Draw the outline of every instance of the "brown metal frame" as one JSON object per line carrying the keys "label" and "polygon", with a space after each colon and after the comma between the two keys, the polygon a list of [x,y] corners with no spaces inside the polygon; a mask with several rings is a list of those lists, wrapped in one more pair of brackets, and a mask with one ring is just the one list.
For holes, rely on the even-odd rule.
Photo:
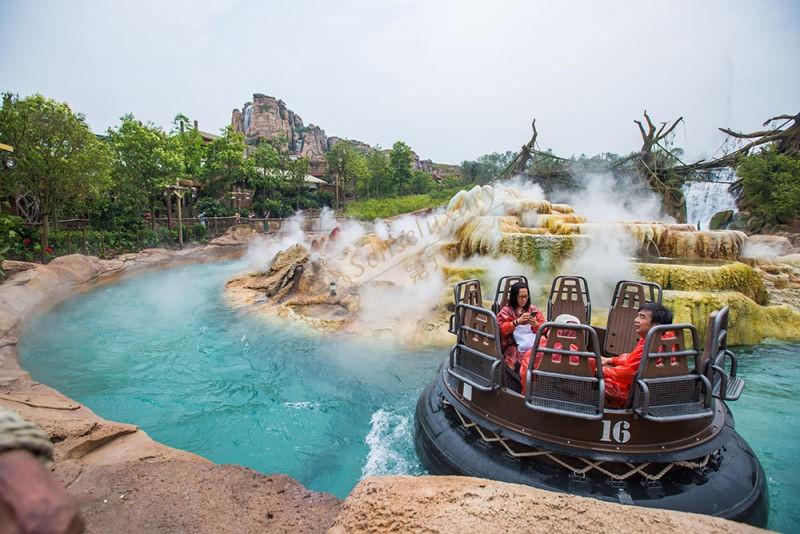
{"label": "brown metal frame", "polygon": [[503,361],[500,344],[500,333],[496,317],[494,313],[484,308],[459,302],[456,306],[455,315],[455,327],[457,334],[457,344],[451,349],[448,373],[475,388],[482,391],[493,391],[500,387]]}
{"label": "brown metal frame", "polygon": [[[538,368],[529,367],[526,374],[526,388],[525,405],[532,410],[590,420],[597,420],[603,417],[605,397],[605,388],[596,332],[589,326],[548,322],[541,325],[537,332],[534,343],[534,353],[542,352],[543,356]],[[585,393],[587,386],[590,391],[596,390],[593,414],[589,404],[577,402],[581,393]],[[593,374],[589,361],[592,357],[595,361],[595,370]],[[542,337],[546,337],[547,341],[544,347],[538,346]],[[540,391],[550,393],[550,396],[535,395]],[[552,392],[558,393],[559,399],[552,399]],[[561,332],[571,332],[575,335],[565,335]],[[578,357],[577,363],[573,363],[572,357]],[[572,344],[576,345],[577,351],[570,348]],[[588,350],[587,345],[593,347],[593,351]]]}
{"label": "brown metal frame", "polygon": [[[744,381],[736,375],[738,364],[736,356],[727,348],[727,334],[730,308],[726,306],[719,310],[709,314],[706,344],[705,344],[702,370],[712,385],[712,394],[718,399],[734,401],[739,399],[744,388]],[[725,372],[725,366],[726,359],[730,360],[730,373]]]}
{"label": "brown metal frame", "polygon": [[561,275],[553,279],[547,305],[547,321],[554,321],[557,316],[566,313],[573,315],[579,319],[581,324],[591,324],[591,300],[587,280],[582,276]]}
{"label": "brown metal frame", "polygon": [[[711,406],[712,401],[710,380],[702,373],[699,338],[696,327],[690,324],[654,325],[645,336],[644,349],[639,368],[632,387],[630,405],[636,413],[647,420],[659,422],[672,422],[705,419],[712,415]],[[654,412],[653,396],[660,398],[666,397],[671,402],[660,405],[661,413]],[[685,336],[687,331],[691,334],[692,348],[687,350]],[[689,369],[689,358],[694,360],[693,369]],[[674,337],[663,337],[671,332]]]}
{"label": "brown metal frame", "polygon": [[616,284],[607,320],[605,340],[603,346],[603,354],[617,356],[631,351],[639,340],[633,327],[633,321],[638,313],[639,308],[646,302],[652,302],[661,303],[663,291],[659,285],[654,283],[623,280]]}

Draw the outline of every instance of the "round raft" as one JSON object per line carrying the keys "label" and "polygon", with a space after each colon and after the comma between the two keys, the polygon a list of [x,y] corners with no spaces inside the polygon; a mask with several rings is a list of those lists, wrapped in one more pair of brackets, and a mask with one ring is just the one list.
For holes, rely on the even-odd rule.
{"label": "round raft", "polygon": [[[655,284],[626,281],[618,283],[609,313],[608,330],[583,325],[546,323],[540,327],[534,346],[545,355],[537,368],[528,370],[524,395],[519,380],[506,371],[500,350],[500,335],[495,312],[506,303],[509,286],[524,277],[505,277],[499,282],[492,309],[484,309],[478,280],[456,284],[455,309],[449,329],[458,337],[449,357],[418,401],[415,417],[415,445],[420,460],[431,474],[475,476],[631,505],[654,507],[711,515],[764,527],[768,520],[767,479],[755,454],[735,430],[733,417],[725,402],[739,399],[745,383],[736,374],[736,358],[727,348],[727,307],[709,316],[708,336],[702,348],[693,324],[653,326],[645,339],[644,352],[626,409],[606,408],[600,356],[631,351],[636,341],[631,322],[643,302],[661,301],[661,288]],[[570,312],[588,324],[591,306],[585,279],[561,276],[554,281],[548,304],[548,318]],[[539,337],[546,336],[547,341],[540,346]]]}

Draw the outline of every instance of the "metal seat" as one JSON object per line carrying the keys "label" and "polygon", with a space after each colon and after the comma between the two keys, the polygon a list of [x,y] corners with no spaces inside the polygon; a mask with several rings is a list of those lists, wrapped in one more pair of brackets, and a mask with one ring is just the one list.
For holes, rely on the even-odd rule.
{"label": "metal seat", "polygon": [[555,278],[552,283],[547,305],[547,320],[552,321],[561,314],[569,314],[577,317],[581,324],[591,324],[591,301],[588,288],[588,283],[584,277],[562,275]]}
{"label": "metal seat", "polygon": [[[712,385],[712,393],[714,397],[728,401],[734,401],[739,399],[743,391],[745,384],[744,380],[737,376],[737,358],[727,347],[727,335],[730,309],[726,306],[719,310],[709,314],[706,341],[700,368]],[[729,358],[730,362],[730,373],[725,372],[726,362]]]}
{"label": "metal seat", "polygon": [[616,284],[608,316],[606,334],[603,347],[603,353],[608,356],[615,356],[632,351],[638,342],[638,337],[633,327],[634,321],[642,304],[649,302],[661,303],[663,290],[659,285],[654,283],[623,280]]}
{"label": "metal seat", "polygon": [[[507,276],[504,276],[499,279],[491,310],[496,314],[508,303],[510,289],[512,285],[518,282],[522,282],[529,287],[527,278],[523,275],[511,275]],[[531,298],[529,294],[529,299]]]}
{"label": "metal seat", "polygon": [[[678,324],[676,325],[658,325],[651,328],[645,338],[643,355],[632,389],[631,405],[635,413],[648,420],[658,422],[682,421],[706,418],[713,414],[711,407],[711,385],[707,377],[702,373],[697,330],[692,324]],[[693,348],[686,349],[686,332],[690,334]]]}
{"label": "metal seat", "polygon": [[455,312],[454,327],[457,337],[457,343],[451,350],[447,372],[451,375],[479,390],[486,391],[492,391],[500,387],[503,362],[500,346],[500,333],[495,314],[484,308],[464,303],[457,303]]}
{"label": "metal seat", "polygon": [[[454,306],[462,303],[466,303],[474,306],[483,307],[483,302],[480,281],[476,279],[471,279],[454,284]],[[453,334],[456,334],[455,323],[455,313],[450,318],[448,331]]]}
{"label": "metal seat", "polygon": [[[537,369],[533,369],[533,360],[527,371],[525,405],[531,410],[592,420],[602,419],[605,399],[605,388],[596,332],[589,325],[561,324],[547,321],[540,327],[535,338],[533,353],[542,352],[543,356]],[[547,342],[545,346],[539,347],[540,339],[546,336]],[[594,359],[594,373],[589,361]],[[588,351],[587,346],[595,347],[594,351]],[[572,344],[578,349],[572,351]]]}

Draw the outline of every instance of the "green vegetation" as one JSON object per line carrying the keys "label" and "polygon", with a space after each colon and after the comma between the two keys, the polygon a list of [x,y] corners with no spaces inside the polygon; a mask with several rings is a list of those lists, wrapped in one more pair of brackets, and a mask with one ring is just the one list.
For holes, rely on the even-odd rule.
{"label": "green vegetation", "polygon": [[475,160],[469,160],[462,162],[461,167],[464,177],[466,181],[476,183],[481,185],[486,184],[499,175],[514,159],[516,155],[513,151],[507,151],[503,153],[495,152],[481,156]]}
{"label": "green vegetation", "polygon": [[345,210],[345,215],[361,220],[371,220],[391,217],[424,209],[434,208],[446,205],[453,195],[462,189],[469,189],[475,184],[454,185],[451,180],[444,187],[438,186],[430,193],[354,201],[348,204]]}
{"label": "green vegetation", "polygon": [[800,217],[800,158],[780,153],[773,145],[758,153],[741,159],[737,166],[737,174],[741,177],[742,195],[742,208],[747,209],[764,220],[768,224],[785,224]]}

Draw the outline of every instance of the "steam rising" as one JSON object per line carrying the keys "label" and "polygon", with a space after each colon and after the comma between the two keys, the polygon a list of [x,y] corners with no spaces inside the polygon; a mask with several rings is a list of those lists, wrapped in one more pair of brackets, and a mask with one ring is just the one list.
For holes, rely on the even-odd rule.
{"label": "steam rising", "polygon": [[519,178],[458,192],[446,206],[424,216],[408,215],[365,223],[352,220],[338,221],[330,209],[324,209],[314,228],[305,231],[303,218],[298,214],[286,223],[277,236],[260,238],[251,245],[246,258],[252,266],[263,271],[278,252],[299,243],[312,250],[312,258],[323,260],[347,284],[358,288],[360,312],[356,322],[367,329],[402,335],[419,328],[418,319],[435,315],[436,310],[452,298],[452,284],[447,281],[443,270],[478,269],[482,274],[484,299],[492,299],[497,279],[504,275],[521,274],[528,276],[533,287],[548,288],[554,273],[533,263],[519,261],[508,254],[509,236],[536,247],[555,247],[574,244],[572,251],[560,264],[558,273],[580,275],[588,279],[594,302],[601,307],[609,302],[614,284],[620,279],[637,279],[631,260],[640,245],[622,222],[641,221],[673,222],[661,209],[659,199],[648,190],[629,181],[619,182],[609,174],[586,174],[581,180],[582,190],[556,192],[553,197],[566,203],[554,203],[547,200],[540,186]]}

